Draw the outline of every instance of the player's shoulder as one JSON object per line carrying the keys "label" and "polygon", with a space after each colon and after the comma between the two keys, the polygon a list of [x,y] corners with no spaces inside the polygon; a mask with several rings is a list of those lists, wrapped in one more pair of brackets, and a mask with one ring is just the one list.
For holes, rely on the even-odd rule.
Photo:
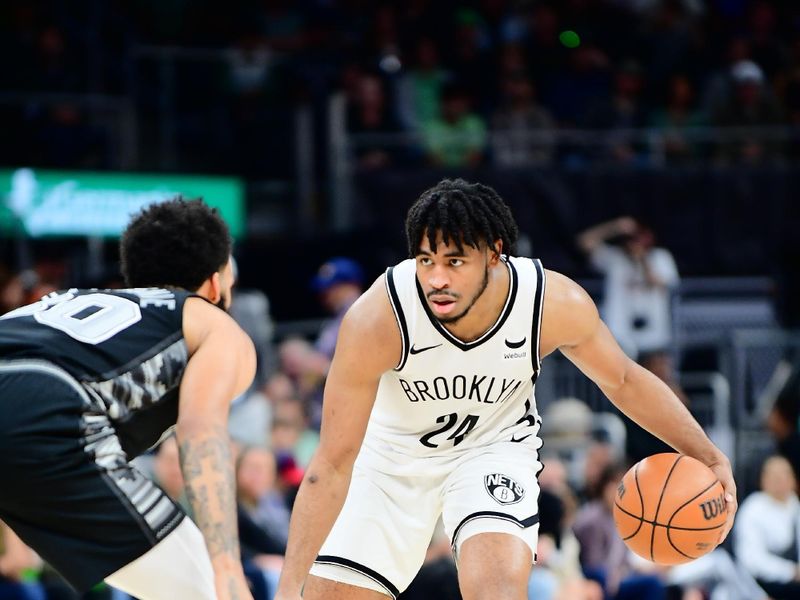
{"label": "player's shoulder", "polygon": [[343,319],[343,327],[356,331],[364,335],[371,335],[376,333],[383,334],[388,326],[394,326],[394,319],[387,289],[387,273],[382,273],[370,286],[353,304],[348,310]]}
{"label": "player's shoulder", "polygon": [[190,296],[185,299],[183,310],[183,318],[184,326],[192,327],[215,328],[239,328],[234,319],[224,310],[205,299],[199,296]]}
{"label": "player's shoulder", "polygon": [[386,274],[381,274],[349,309],[345,315],[339,330],[334,363],[348,364],[352,367],[357,368],[362,375],[370,373],[378,375],[390,369],[398,363],[402,347],[402,341],[398,323],[393,312],[386,285]]}
{"label": "player's shoulder", "polygon": [[183,334],[191,354],[207,339],[214,333],[216,338],[221,336],[227,338],[231,344],[244,345],[250,343],[248,337],[228,313],[201,297],[197,296],[186,297],[183,308]]}
{"label": "player's shoulder", "polygon": [[576,343],[596,328],[599,320],[599,314],[595,304],[589,295],[577,282],[557,271],[547,270],[547,283],[545,289],[543,304],[541,344],[542,356],[546,356],[556,348]]}
{"label": "player's shoulder", "polygon": [[547,283],[545,289],[544,300],[546,308],[555,311],[572,311],[595,306],[592,299],[582,286],[567,276],[557,271],[545,269],[546,279]]}

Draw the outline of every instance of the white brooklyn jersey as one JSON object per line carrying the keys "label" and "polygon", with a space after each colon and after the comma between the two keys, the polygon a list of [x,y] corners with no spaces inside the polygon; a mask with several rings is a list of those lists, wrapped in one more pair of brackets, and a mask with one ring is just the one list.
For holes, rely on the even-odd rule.
{"label": "white brooklyn jersey", "polygon": [[541,262],[527,258],[503,257],[503,263],[509,271],[509,289],[506,301],[495,323],[479,338],[467,343],[452,335],[430,311],[416,277],[415,259],[406,260],[387,270],[385,278],[387,290],[402,337],[402,353],[399,365],[382,375],[359,461],[389,473],[412,474],[418,470],[448,465],[470,450],[499,442],[518,442],[537,448],[542,445],[538,435],[540,420],[534,400],[534,385],[540,369],[539,346],[545,278]]}

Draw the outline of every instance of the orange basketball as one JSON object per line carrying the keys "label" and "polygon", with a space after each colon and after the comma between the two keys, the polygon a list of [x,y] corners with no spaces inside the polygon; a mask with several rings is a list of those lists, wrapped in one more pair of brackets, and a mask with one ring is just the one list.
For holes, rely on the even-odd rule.
{"label": "orange basketball", "polygon": [[727,517],[723,487],[711,470],[696,459],[675,453],[663,453],[650,456],[635,464],[624,476],[618,487],[615,499],[614,516],[617,531],[630,549],[640,556],[659,564],[672,565],[688,562],[713,550],[719,542]]}

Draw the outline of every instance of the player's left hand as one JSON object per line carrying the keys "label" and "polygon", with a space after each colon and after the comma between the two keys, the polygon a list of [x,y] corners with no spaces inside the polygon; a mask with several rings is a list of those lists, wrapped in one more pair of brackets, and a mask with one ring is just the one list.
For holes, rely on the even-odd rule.
{"label": "player's left hand", "polygon": [[725,494],[726,506],[728,514],[725,525],[722,532],[718,543],[722,543],[726,538],[733,526],[735,514],[738,508],[737,492],[730,462],[725,456],[721,456],[717,462],[708,465],[716,475],[725,490]]}

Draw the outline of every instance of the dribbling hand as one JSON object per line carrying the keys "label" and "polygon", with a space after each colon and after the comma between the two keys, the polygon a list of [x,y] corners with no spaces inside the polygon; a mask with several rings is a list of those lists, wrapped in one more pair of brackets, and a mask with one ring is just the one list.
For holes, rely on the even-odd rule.
{"label": "dribbling hand", "polygon": [[736,485],[734,479],[730,463],[728,459],[723,457],[716,463],[707,466],[714,472],[722,485],[725,491],[726,506],[728,514],[725,525],[720,537],[719,544],[725,540],[733,526],[735,514],[738,508]]}

